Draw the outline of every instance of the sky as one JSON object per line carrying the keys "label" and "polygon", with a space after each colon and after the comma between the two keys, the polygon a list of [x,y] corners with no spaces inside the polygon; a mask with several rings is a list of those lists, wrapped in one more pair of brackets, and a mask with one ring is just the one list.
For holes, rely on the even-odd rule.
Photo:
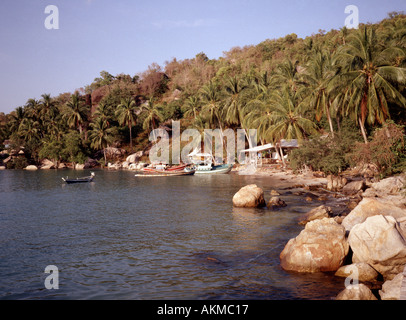
{"label": "sky", "polygon": [[[92,83],[103,69],[114,75],[122,73],[133,75],[143,72],[154,62],[164,67],[165,62],[173,59],[182,60],[194,57],[202,51],[211,59],[217,59],[232,48],[258,44],[267,39],[274,39],[293,33],[303,38],[321,30],[342,29],[348,15],[344,12],[347,5],[358,6],[360,23],[378,22],[387,17],[387,13],[393,11],[406,11],[406,0],[287,0],[281,1],[265,0],[78,0],[0,0],[0,112],[8,113],[27,102],[31,98],[40,99],[42,94],[47,93],[55,96],[65,92],[71,92]],[[57,11],[44,11],[50,5],[56,6]],[[57,20],[59,29],[48,29],[50,25],[56,26]],[[58,19],[50,20],[58,15]]]}

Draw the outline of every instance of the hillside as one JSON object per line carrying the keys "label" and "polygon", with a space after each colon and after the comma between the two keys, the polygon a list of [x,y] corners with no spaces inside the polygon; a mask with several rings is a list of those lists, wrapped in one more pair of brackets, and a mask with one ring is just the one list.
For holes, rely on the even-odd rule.
{"label": "hillside", "polygon": [[[110,159],[101,151],[110,146],[124,149],[127,155],[147,148],[149,131],[162,125],[168,127],[172,120],[180,120],[182,129],[192,127],[201,130],[205,128],[258,128],[258,143],[277,142],[282,139],[296,139],[308,141],[310,137],[328,133],[331,138],[346,137],[346,150],[352,150],[357,142],[373,147],[379,129],[391,125],[394,133],[403,132],[393,141],[396,160],[390,160],[390,164],[403,166],[405,156],[403,143],[406,120],[406,70],[406,16],[402,13],[390,13],[387,19],[375,24],[361,24],[359,30],[340,29],[327,32],[323,30],[304,39],[291,34],[279,39],[268,39],[256,45],[232,48],[219,59],[211,59],[202,52],[192,58],[178,61],[175,57],[161,66],[152,63],[144,73],[135,75],[123,74],[113,75],[105,70],[89,85],[72,93],[64,93],[54,97],[43,93],[41,100],[31,99],[8,115],[0,114],[0,142],[7,141],[17,151],[23,147],[26,159],[23,163],[8,161],[7,168],[16,168],[30,163],[39,164],[45,158],[58,162],[84,163],[89,158],[96,158],[102,164]],[[367,161],[366,155],[375,151],[365,146],[362,154],[354,155],[357,161]],[[298,167],[309,163],[310,159],[296,157]],[[339,146],[330,143],[326,148],[328,155]],[[352,164],[348,159],[339,165],[340,170]],[[386,172],[389,168],[386,163],[381,170]]]}

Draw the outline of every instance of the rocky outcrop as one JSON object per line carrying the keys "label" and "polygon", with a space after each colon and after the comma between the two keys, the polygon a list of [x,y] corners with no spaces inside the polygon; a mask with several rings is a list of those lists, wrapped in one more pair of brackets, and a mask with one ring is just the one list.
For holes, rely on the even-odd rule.
{"label": "rocky outcrop", "polygon": [[369,217],[377,215],[386,215],[391,216],[397,219],[401,218],[406,217],[406,210],[387,202],[387,201],[376,198],[364,198],[343,220],[342,224],[348,231],[352,229],[356,224],[362,223]]}
{"label": "rocky outcrop", "polygon": [[262,207],[266,206],[266,204],[264,198],[264,194],[263,190],[253,183],[252,185],[248,185],[244,187],[243,187],[234,195],[232,200],[235,207]]}
{"label": "rocky outcrop", "polygon": [[289,240],[280,256],[281,265],[283,269],[292,271],[303,272],[335,271],[342,266],[344,260],[348,253],[349,247],[346,237],[345,229],[332,218],[322,218],[324,219],[311,221],[307,223],[305,228],[296,238]]}
{"label": "rocky outcrop", "polygon": [[329,218],[332,213],[332,211],[330,207],[323,205],[320,206],[315,208],[311,210],[307,213],[306,214],[299,218],[299,224],[304,225],[309,222],[314,220],[326,218]]}
{"label": "rocky outcrop", "polygon": [[382,300],[400,300],[401,296],[401,290],[403,282],[404,277],[405,276],[401,273],[397,275],[391,280],[385,281],[385,282],[382,286],[382,290],[379,290],[379,294]]}
{"label": "rocky outcrop", "polygon": [[126,162],[130,163],[128,164],[137,163],[139,160],[143,155],[143,151],[139,151],[135,153],[130,155],[126,158]]}
{"label": "rocky outcrop", "polygon": [[394,217],[390,216],[376,215],[366,219],[363,223],[356,224],[351,230],[349,234],[348,241],[353,253],[352,259],[354,263],[361,262],[367,263],[380,273],[386,279],[391,279],[399,273],[403,272],[406,262],[406,247],[405,230],[401,229],[399,224]]}
{"label": "rocky outcrop", "polygon": [[342,291],[337,295],[336,300],[378,300],[367,286],[363,284],[358,284],[356,285],[350,285],[348,286]]}
{"label": "rocky outcrop", "polygon": [[56,167],[56,165],[51,160],[45,159],[42,162],[41,170],[42,168],[42,170],[55,169]]}
{"label": "rocky outcrop", "polygon": [[384,197],[390,195],[397,195],[402,189],[405,186],[406,180],[405,176],[400,175],[398,176],[390,177],[382,180],[378,182],[372,183],[371,187],[366,190],[363,194],[363,197]]}

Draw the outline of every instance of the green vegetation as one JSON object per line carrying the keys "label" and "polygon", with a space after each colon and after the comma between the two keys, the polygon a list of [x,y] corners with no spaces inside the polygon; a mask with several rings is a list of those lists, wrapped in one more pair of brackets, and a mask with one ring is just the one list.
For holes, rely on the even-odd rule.
{"label": "green vegetation", "polygon": [[38,163],[45,158],[58,162],[84,163],[88,157],[107,160],[106,147],[120,147],[131,153],[148,148],[150,131],[161,126],[171,127],[171,120],[181,120],[181,129],[192,127],[202,130],[206,128],[258,129],[258,143],[278,142],[282,139],[299,139],[303,147],[290,154],[291,165],[297,170],[305,166],[326,172],[336,174],[359,162],[374,164],[382,175],[403,171],[405,167],[404,127],[406,123],[406,14],[391,12],[387,19],[375,24],[360,25],[359,30],[347,29],[323,31],[303,39],[291,34],[279,39],[266,40],[256,45],[233,48],[217,60],[208,58],[203,52],[191,59],[166,61],[164,68],[154,63],[142,74],[131,76],[126,74],[112,75],[105,70],[89,85],[73,93],[63,93],[56,97],[44,93],[39,100],[31,99],[8,115],[0,114],[0,142],[11,139],[14,149],[23,148],[29,161]]}

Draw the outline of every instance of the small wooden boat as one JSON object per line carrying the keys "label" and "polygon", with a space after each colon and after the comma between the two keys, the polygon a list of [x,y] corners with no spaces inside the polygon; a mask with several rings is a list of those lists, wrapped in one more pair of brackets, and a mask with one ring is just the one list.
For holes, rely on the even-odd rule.
{"label": "small wooden boat", "polygon": [[188,176],[193,175],[195,174],[195,170],[191,168],[185,168],[182,170],[171,171],[165,170],[155,170],[150,168],[148,171],[142,171],[134,175],[137,177],[158,177],[179,176]]}
{"label": "small wooden boat", "polygon": [[195,166],[196,174],[227,174],[233,169],[233,164],[217,164],[216,166],[215,160],[212,154],[208,153],[201,153],[196,148],[193,152],[188,155],[191,161]]}
{"label": "small wooden boat", "polygon": [[89,182],[93,181],[94,176],[95,176],[94,172],[91,172],[91,175],[87,177],[77,178],[73,179],[69,179],[67,176],[66,178],[62,177],[62,180],[66,182],[67,184],[82,183]]}

